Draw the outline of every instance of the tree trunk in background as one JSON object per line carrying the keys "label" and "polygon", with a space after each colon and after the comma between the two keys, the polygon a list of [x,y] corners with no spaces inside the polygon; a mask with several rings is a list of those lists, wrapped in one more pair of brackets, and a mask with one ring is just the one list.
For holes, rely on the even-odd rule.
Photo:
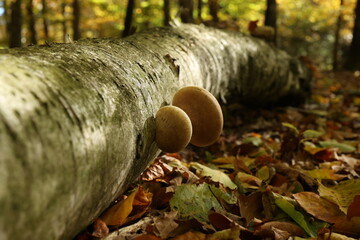
{"label": "tree trunk in background", "polygon": [[170,0],[164,0],[163,6],[164,16],[164,23],[163,21],[164,26],[170,26],[171,17],[170,14],[171,7],[170,2]]}
{"label": "tree trunk in background", "polygon": [[220,7],[219,4],[219,0],[208,0],[209,10],[210,14],[212,17],[212,19],[214,23],[218,23],[219,22],[218,13]]}
{"label": "tree trunk in background", "polygon": [[47,11],[47,5],[46,0],[42,0],[42,11],[43,23],[43,27],[45,40],[48,40],[49,38],[49,30],[48,26]]}
{"label": "tree trunk in background", "polygon": [[9,28],[10,29],[9,46],[10,48],[19,47],[23,46],[22,45],[22,10],[21,8],[22,0],[17,0],[12,2],[10,6],[11,12]]}
{"label": "tree trunk in background", "polygon": [[354,13],[355,17],[354,23],[353,34],[353,38],[351,43],[349,55],[348,60],[346,66],[346,68],[350,70],[354,70],[355,69],[360,70],[360,0],[357,0],[357,1]]}
{"label": "tree trunk in background", "polygon": [[197,8],[198,12],[197,13],[199,22],[202,22],[202,12],[203,2],[202,0],[198,0],[198,3]]}
{"label": "tree trunk in background", "polygon": [[36,45],[37,43],[37,38],[36,25],[36,21],[33,10],[33,0],[28,0],[26,8],[27,9],[28,17],[28,24],[30,36],[30,43]]}
{"label": "tree trunk in background", "polygon": [[78,40],[81,38],[80,21],[81,12],[80,5],[80,0],[73,0],[73,38],[74,40]]}
{"label": "tree trunk in background", "polygon": [[154,116],[160,107],[171,102],[172,96],[181,86],[196,85],[207,89],[220,99],[226,99],[245,103],[265,105],[280,101],[288,96],[301,95],[311,79],[307,69],[296,59],[258,39],[238,33],[228,32],[197,25],[183,24],[173,28],[156,28],[121,39],[85,39],[69,44],[53,44],[17,49],[4,50],[0,52],[0,223],[0,240],[47,239],[56,240],[71,239],[99,215],[120,194],[134,181],[159,152],[154,141],[155,137]]}
{"label": "tree trunk in background", "polygon": [[133,14],[135,6],[135,0],[128,0],[126,14],[124,25],[124,29],[122,35],[122,37],[125,37],[131,35],[132,24],[133,18]]}
{"label": "tree trunk in background", "polygon": [[335,33],[335,38],[333,52],[333,70],[338,70],[339,68],[339,56],[340,38],[340,31],[342,26],[343,16],[343,12],[342,8],[344,4],[344,0],[340,0],[340,7],[336,24]]}
{"label": "tree trunk in background", "polygon": [[6,32],[5,36],[8,36],[10,33],[10,22],[9,11],[8,4],[6,0],[3,0],[4,17],[5,23],[5,28]]}
{"label": "tree trunk in background", "polygon": [[68,42],[68,36],[67,23],[67,19],[66,6],[67,4],[64,0],[61,5],[61,9],[63,18],[62,24],[63,32],[63,40],[64,42]]}
{"label": "tree trunk in background", "polygon": [[185,23],[194,23],[193,13],[194,9],[194,4],[193,0],[179,0],[180,16],[182,22]]}
{"label": "tree trunk in background", "polygon": [[277,40],[277,7],[276,0],[267,0],[267,6],[265,14],[265,25],[268,26],[273,27],[275,32],[273,41],[275,44],[276,46]]}

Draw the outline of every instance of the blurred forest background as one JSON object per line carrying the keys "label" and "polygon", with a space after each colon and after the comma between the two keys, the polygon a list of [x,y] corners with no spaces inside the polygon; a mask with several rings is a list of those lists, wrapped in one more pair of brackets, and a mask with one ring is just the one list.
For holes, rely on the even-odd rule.
{"label": "blurred forest background", "polygon": [[341,69],[349,58],[350,48],[353,36],[355,13],[360,11],[359,0],[304,0],[300,1],[288,0],[127,0],[0,0],[0,48],[24,46],[35,44],[45,44],[51,42],[65,42],[82,38],[97,38],[125,36],[137,31],[152,27],[168,25],[170,20],[209,25],[220,28],[248,33],[248,22],[259,19],[259,25],[269,25],[274,27],[276,31],[276,45],[280,48],[295,56],[304,56],[324,70]]}

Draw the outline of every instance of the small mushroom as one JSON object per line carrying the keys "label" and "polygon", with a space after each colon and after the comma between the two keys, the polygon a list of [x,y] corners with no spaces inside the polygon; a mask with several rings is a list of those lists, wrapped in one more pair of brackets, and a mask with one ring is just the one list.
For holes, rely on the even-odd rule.
{"label": "small mushroom", "polygon": [[207,146],[213,144],[219,137],[221,133],[223,126],[223,117],[221,108],[218,102],[214,96],[208,91],[202,88],[194,86],[188,86],[180,89],[174,96],[172,101],[172,105],[176,106],[184,110],[191,120],[193,131],[192,137],[190,141],[193,145],[201,147]]}
{"label": "small mushroom", "polygon": [[160,108],[156,114],[155,120],[156,124],[156,141],[157,145],[162,151],[172,153],[180,151],[188,145],[191,138],[192,132],[192,127],[191,122],[187,114],[181,109],[175,106],[167,106]]}

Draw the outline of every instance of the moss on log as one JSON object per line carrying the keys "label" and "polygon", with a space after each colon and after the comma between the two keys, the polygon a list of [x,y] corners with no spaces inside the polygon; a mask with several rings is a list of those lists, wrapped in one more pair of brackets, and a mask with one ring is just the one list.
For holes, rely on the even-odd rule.
{"label": "moss on log", "polygon": [[35,239],[70,239],[104,210],[142,171],[159,152],[154,141],[154,116],[159,107],[170,102],[174,92],[184,85],[197,85],[207,88],[216,96],[223,99],[230,95],[240,101],[257,104],[275,102],[286,95],[303,92],[302,86],[309,78],[304,67],[285,53],[269,46],[261,40],[238,34],[192,25],[182,25],[172,28],[160,28],[136,34],[125,39],[88,39],[69,44],[54,44],[0,51],[0,240]]}

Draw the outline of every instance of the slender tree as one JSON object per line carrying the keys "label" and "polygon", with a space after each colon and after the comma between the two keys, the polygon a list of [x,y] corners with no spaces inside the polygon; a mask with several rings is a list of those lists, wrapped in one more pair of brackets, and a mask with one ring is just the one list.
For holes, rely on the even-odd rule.
{"label": "slender tree", "polygon": [[198,19],[201,23],[202,19],[202,12],[203,2],[202,0],[198,0],[197,10],[199,11],[197,11]]}
{"label": "slender tree", "polygon": [[356,69],[360,69],[360,0],[357,0],[357,1],[354,13],[355,17],[353,32],[353,36],[350,48],[349,56],[347,61],[346,68],[350,70]]}
{"label": "slender tree", "polygon": [[124,29],[122,33],[122,37],[125,37],[130,35],[131,33],[132,22],[133,18],[133,14],[135,6],[135,0],[128,0],[127,7],[127,9],[125,18]]}
{"label": "slender tree", "polygon": [[193,0],[179,0],[180,14],[181,21],[184,23],[194,23],[193,13],[194,9],[194,4]]}
{"label": "slender tree", "polygon": [[46,40],[50,39],[49,38],[49,31],[47,15],[47,4],[46,0],[42,0],[42,11],[43,25],[44,35]]}
{"label": "slender tree", "polygon": [[3,0],[3,6],[4,14],[3,12],[4,17],[6,34],[7,36],[10,32],[10,25],[9,27],[10,23],[9,14],[8,4],[6,0]]}
{"label": "slender tree", "polygon": [[22,37],[22,33],[21,35],[22,29],[22,9],[21,11],[22,0],[16,0],[11,3],[11,8],[10,6],[11,12],[11,17],[9,25],[10,34],[9,43],[9,47],[12,48],[17,47],[21,47],[22,45],[21,39]]}
{"label": "slender tree", "polygon": [[80,39],[81,38],[80,21],[81,12],[80,5],[80,0],[73,0],[73,35],[73,39],[76,40]]}
{"label": "slender tree", "polygon": [[164,23],[163,21],[164,26],[169,26],[170,24],[171,17],[170,14],[170,8],[171,10],[170,4],[170,0],[164,0],[163,10],[164,12]]}
{"label": "slender tree", "polygon": [[333,52],[333,70],[338,70],[339,68],[339,55],[340,37],[340,32],[343,20],[343,15],[342,8],[344,4],[344,0],[340,0],[340,8],[335,29],[335,38]]}
{"label": "slender tree", "polygon": [[210,15],[212,16],[212,20],[216,23],[218,23],[219,22],[218,13],[220,7],[219,4],[219,0],[209,0],[208,2]]}
{"label": "slender tree", "polygon": [[67,20],[66,5],[67,5],[66,1],[63,1],[61,5],[61,9],[63,18],[62,24],[63,32],[63,41],[66,42],[67,42],[68,37]]}
{"label": "slender tree", "polygon": [[273,41],[276,45],[277,39],[277,23],[276,25],[277,17],[277,13],[276,0],[267,0],[267,5],[265,15],[265,25],[268,26],[273,27],[274,29],[274,37]]}
{"label": "slender tree", "polygon": [[28,25],[30,36],[30,43],[36,45],[37,43],[37,37],[36,24],[36,20],[34,15],[33,6],[33,0],[28,0],[27,3],[26,7],[28,16]]}

